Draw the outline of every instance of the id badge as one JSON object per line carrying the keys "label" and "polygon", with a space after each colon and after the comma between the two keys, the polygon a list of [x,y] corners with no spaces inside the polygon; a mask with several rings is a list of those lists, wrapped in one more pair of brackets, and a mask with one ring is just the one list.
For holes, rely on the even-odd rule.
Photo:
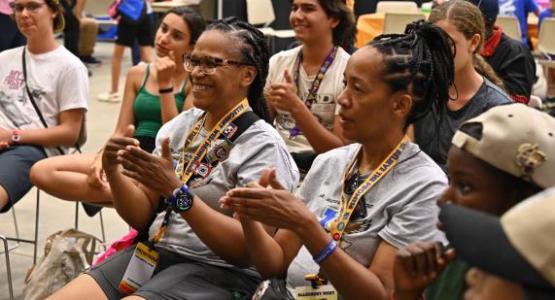
{"label": "id badge", "polygon": [[329,285],[321,285],[316,287],[308,286],[302,286],[295,288],[295,299],[298,300],[338,300],[338,295],[336,289],[332,285],[328,284]]}
{"label": "id badge", "polygon": [[150,280],[155,269],[159,261],[159,255],[158,251],[144,243],[138,243],[125,272],[119,286],[120,291],[131,295],[149,280]]}

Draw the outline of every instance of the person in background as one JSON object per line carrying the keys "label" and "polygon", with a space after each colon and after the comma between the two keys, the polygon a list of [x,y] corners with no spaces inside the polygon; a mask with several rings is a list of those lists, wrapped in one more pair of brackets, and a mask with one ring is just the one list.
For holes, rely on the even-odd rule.
{"label": "person in background", "polygon": [[118,91],[119,87],[119,78],[121,71],[122,58],[126,47],[132,47],[136,38],[138,40],[140,51],[142,61],[148,63],[152,62],[152,47],[154,40],[154,24],[152,20],[148,15],[152,9],[149,0],[142,0],[145,7],[146,13],[140,17],[139,21],[133,22],[129,21],[126,17],[120,15],[117,28],[117,37],[114,46],[114,51],[112,57],[111,82],[110,91],[107,93],[102,93],[98,95],[98,100],[106,102],[121,102],[121,96]]}
{"label": "person in background", "polygon": [[0,28],[2,28],[2,33],[0,36],[0,52],[9,49],[15,48],[20,46],[25,45],[26,41],[24,35],[22,35],[13,19],[13,11],[10,4],[14,2],[14,0],[0,0]]}
{"label": "person in background", "polygon": [[459,256],[473,266],[466,274],[466,280],[468,287],[465,293],[465,300],[544,300],[555,299],[555,244],[552,238],[552,229],[555,225],[554,209],[555,197],[555,188],[551,188],[529,198],[505,213],[500,218],[496,216],[454,205],[446,205],[441,209],[440,220],[444,225],[447,236],[450,240]]}
{"label": "person in background", "polygon": [[470,2],[462,0],[453,0],[438,5],[433,9],[428,19],[447,32],[454,42],[453,48],[455,68],[455,80],[449,91],[449,100],[438,110],[433,110],[414,124],[414,137],[417,144],[425,152],[445,170],[447,154],[451,144],[451,140],[455,132],[463,122],[497,105],[513,103],[507,94],[498,86],[493,83],[502,84],[502,82],[488,64],[478,54],[482,48],[484,33],[484,23],[481,11]]}
{"label": "person in background", "polygon": [[[170,10],[163,19],[156,33],[155,41],[156,53],[159,59],[151,64],[141,64],[133,67],[128,71],[124,97],[114,135],[122,135],[131,123],[135,126],[134,138],[138,140],[142,149],[148,152],[154,151],[156,134],[162,125],[168,122],[184,110],[192,107],[192,97],[189,76],[184,67],[184,58],[193,48],[198,38],[205,28],[205,23],[201,16],[193,10],[186,7],[181,7]],[[62,199],[105,205],[112,205],[112,195],[110,187],[106,179],[102,165],[103,148],[98,153],[76,154],[50,158],[35,164],[31,171],[31,179],[34,185],[50,194]]]}
{"label": "person in background", "polygon": [[[453,59],[448,35],[435,25],[422,21],[408,24],[406,34],[380,36],[366,46],[357,50],[349,60],[345,72],[346,87],[338,99],[340,122],[344,136],[355,143],[318,155],[296,196],[282,189],[274,172],[267,174],[270,179],[261,178],[260,185],[234,189],[220,200],[222,204],[235,210],[242,222],[251,259],[263,277],[283,277],[286,273],[289,284],[296,288],[310,285],[303,277],[309,273],[329,280],[342,299],[389,299],[393,290],[393,261],[397,249],[415,238],[433,239],[436,234],[437,199],[446,185],[446,176],[439,167],[406,136],[407,126],[434,107],[443,106],[448,99],[448,90],[454,75]],[[263,230],[262,224],[279,228],[273,237]],[[268,181],[272,189],[263,187]]]}
{"label": "person in background", "polygon": [[302,44],[298,47],[275,54],[270,60],[270,68],[265,89],[265,93],[271,113],[275,116],[275,126],[287,145],[301,171],[307,172],[316,155],[345,144],[340,132],[337,99],[343,88],[343,72],[349,56],[342,46],[351,44],[354,31],[354,21],[352,13],[342,0],[293,0],[289,20],[295,34],[295,38]]}
{"label": "person in background", "polygon": [[493,69],[502,80],[505,88],[507,92],[513,101],[527,104],[530,98],[532,92],[532,88],[536,80],[536,64],[529,48],[511,38],[504,34],[502,28],[495,25],[499,9],[497,0],[468,0],[472,3],[478,6],[484,17],[485,29],[485,35],[484,46],[480,54]]}
{"label": "person in background", "polygon": [[87,106],[87,100],[89,89],[87,70],[80,60],[56,41],[54,33],[63,30],[64,22],[62,8],[57,0],[17,0],[12,3],[15,20],[19,29],[27,39],[27,45],[0,52],[0,118],[0,212],[5,212],[28,192],[32,186],[29,176],[29,172],[34,163],[49,156],[64,154],[68,146],[74,146],[79,137],[80,131]]}
{"label": "person in background", "polygon": [[533,13],[538,17],[541,11],[538,5],[535,0],[498,0],[499,8],[499,15],[504,16],[512,16],[517,18],[520,26],[521,34],[521,40],[522,44],[532,49],[532,46],[528,36],[528,14]]}
{"label": "person in background", "polygon": [[[446,203],[451,203],[494,215],[500,216],[522,200],[555,184],[555,177],[551,171],[555,166],[555,139],[549,135],[555,126],[555,120],[545,113],[519,103],[514,103],[493,108],[477,117],[464,122],[454,135],[449,153],[448,166],[450,183],[438,202],[440,206]],[[427,241],[415,241],[398,251],[395,261],[394,274],[397,300],[416,300],[422,297],[429,300],[455,300],[462,299],[465,290],[464,277],[469,267],[465,261],[455,258],[451,250],[443,254],[443,249],[438,243]],[[527,169],[532,176],[527,176]]]}

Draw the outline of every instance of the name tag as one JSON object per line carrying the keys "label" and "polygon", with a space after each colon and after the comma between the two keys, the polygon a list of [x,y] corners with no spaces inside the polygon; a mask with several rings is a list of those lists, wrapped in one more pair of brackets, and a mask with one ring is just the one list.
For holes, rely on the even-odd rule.
{"label": "name tag", "polygon": [[143,243],[138,243],[125,272],[119,286],[119,290],[125,293],[130,294],[134,293],[137,290],[149,280],[150,280],[155,269],[159,261],[159,253],[154,249]]}
{"label": "name tag", "polygon": [[295,288],[295,299],[298,300],[337,300],[338,296],[337,292],[333,286],[328,284],[329,285],[324,285],[318,286],[314,288],[311,286],[303,286]]}

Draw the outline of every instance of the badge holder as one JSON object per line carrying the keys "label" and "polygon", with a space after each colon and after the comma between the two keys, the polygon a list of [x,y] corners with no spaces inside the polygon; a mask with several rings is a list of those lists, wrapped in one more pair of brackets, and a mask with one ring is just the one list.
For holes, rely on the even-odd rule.
{"label": "badge holder", "polygon": [[300,286],[295,288],[295,300],[337,300],[338,296],[337,292],[333,286],[330,283],[329,285],[327,280],[321,277],[316,274],[309,274],[305,276],[305,280],[310,281],[310,286]]}
{"label": "badge holder", "polygon": [[119,285],[119,290],[127,294],[132,294],[148,281],[150,280],[156,267],[158,264],[160,255],[151,242],[139,242],[137,245],[121,281]]}

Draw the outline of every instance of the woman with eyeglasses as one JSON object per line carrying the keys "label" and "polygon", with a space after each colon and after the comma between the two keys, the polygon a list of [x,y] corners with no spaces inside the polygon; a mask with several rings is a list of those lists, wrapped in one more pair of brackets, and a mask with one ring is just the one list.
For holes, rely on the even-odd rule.
{"label": "woman with eyeglasses", "polygon": [[[287,190],[292,190],[298,183],[298,172],[279,135],[268,122],[268,113],[262,93],[267,71],[267,50],[263,34],[247,23],[232,20],[214,22],[199,38],[191,54],[185,61],[185,67],[190,73],[195,107],[182,113],[162,127],[157,136],[157,147],[152,155],[140,149],[137,140],[132,138],[133,126],[129,126],[125,134],[111,137],[103,152],[103,166],[112,191],[116,210],[129,225],[138,230],[149,226],[149,239],[111,257],[76,279],[50,298],[53,299],[74,299],[85,293],[93,299],[119,299],[126,296],[130,299],[249,299],[261,279],[255,269],[249,265],[242,229],[238,220],[233,219],[231,210],[221,209],[217,200],[233,187],[243,186],[258,178],[265,168],[274,167]],[[134,284],[137,278],[127,272],[131,261],[137,262],[133,255],[135,248],[156,252],[159,258],[152,274],[138,284]]]}
{"label": "woman with eyeglasses", "polygon": [[[393,290],[393,261],[397,250],[418,236],[433,239],[436,233],[437,208],[435,202],[448,182],[441,169],[406,136],[406,127],[433,108],[444,105],[448,97],[448,88],[453,79],[453,62],[448,35],[437,26],[421,21],[407,25],[407,34],[381,36],[352,55],[345,70],[346,87],[338,99],[340,122],[344,136],[355,143],[326,152],[317,157],[296,196],[283,189],[277,180],[281,176],[271,171],[261,178],[258,186],[233,189],[221,200],[222,204],[235,210],[243,225],[251,260],[263,277],[287,277],[287,281],[299,294],[316,292],[310,285],[324,285],[326,280],[333,285],[322,288],[328,291],[334,289],[341,299],[389,299]],[[262,224],[279,228],[275,234],[267,234]],[[270,184],[272,189],[263,186]]]}
{"label": "woman with eyeglasses", "polygon": [[[184,67],[184,58],[191,50],[205,27],[205,23],[201,16],[194,10],[186,7],[181,7],[170,10],[163,19],[156,33],[155,43],[158,60],[149,64],[140,64],[131,68],[128,72],[124,97],[114,135],[122,135],[131,123],[135,126],[134,138],[138,140],[141,148],[148,152],[152,152],[155,147],[155,137],[161,126],[171,120],[181,112],[192,106],[192,95],[187,72]],[[74,201],[78,201],[106,205],[112,205],[112,195],[102,167],[102,160],[103,148],[97,153],[77,154],[52,158],[42,161],[34,166],[31,171],[32,183],[42,190],[58,198]]]}
{"label": "woman with eyeglasses", "polygon": [[354,33],[354,16],[343,0],[293,0],[289,20],[294,31],[296,40],[300,42],[300,46],[278,53],[271,58],[268,78],[266,84],[265,93],[276,127],[302,171],[307,172],[315,155],[343,145],[345,142],[340,132],[337,99],[343,88],[343,74],[349,55],[344,49],[351,49]]}
{"label": "woman with eyeglasses", "polygon": [[78,139],[82,122],[86,111],[89,85],[87,71],[81,61],[56,41],[54,33],[63,30],[64,22],[60,4],[55,0],[17,0],[11,3],[14,18],[20,31],[27,39],[28,45],[0,52],[0,212],[6,211],[29,191],[32,185],[29,176],[29,171],[34,163],[49,156],[63,154],[69,146],[74,145]]}

